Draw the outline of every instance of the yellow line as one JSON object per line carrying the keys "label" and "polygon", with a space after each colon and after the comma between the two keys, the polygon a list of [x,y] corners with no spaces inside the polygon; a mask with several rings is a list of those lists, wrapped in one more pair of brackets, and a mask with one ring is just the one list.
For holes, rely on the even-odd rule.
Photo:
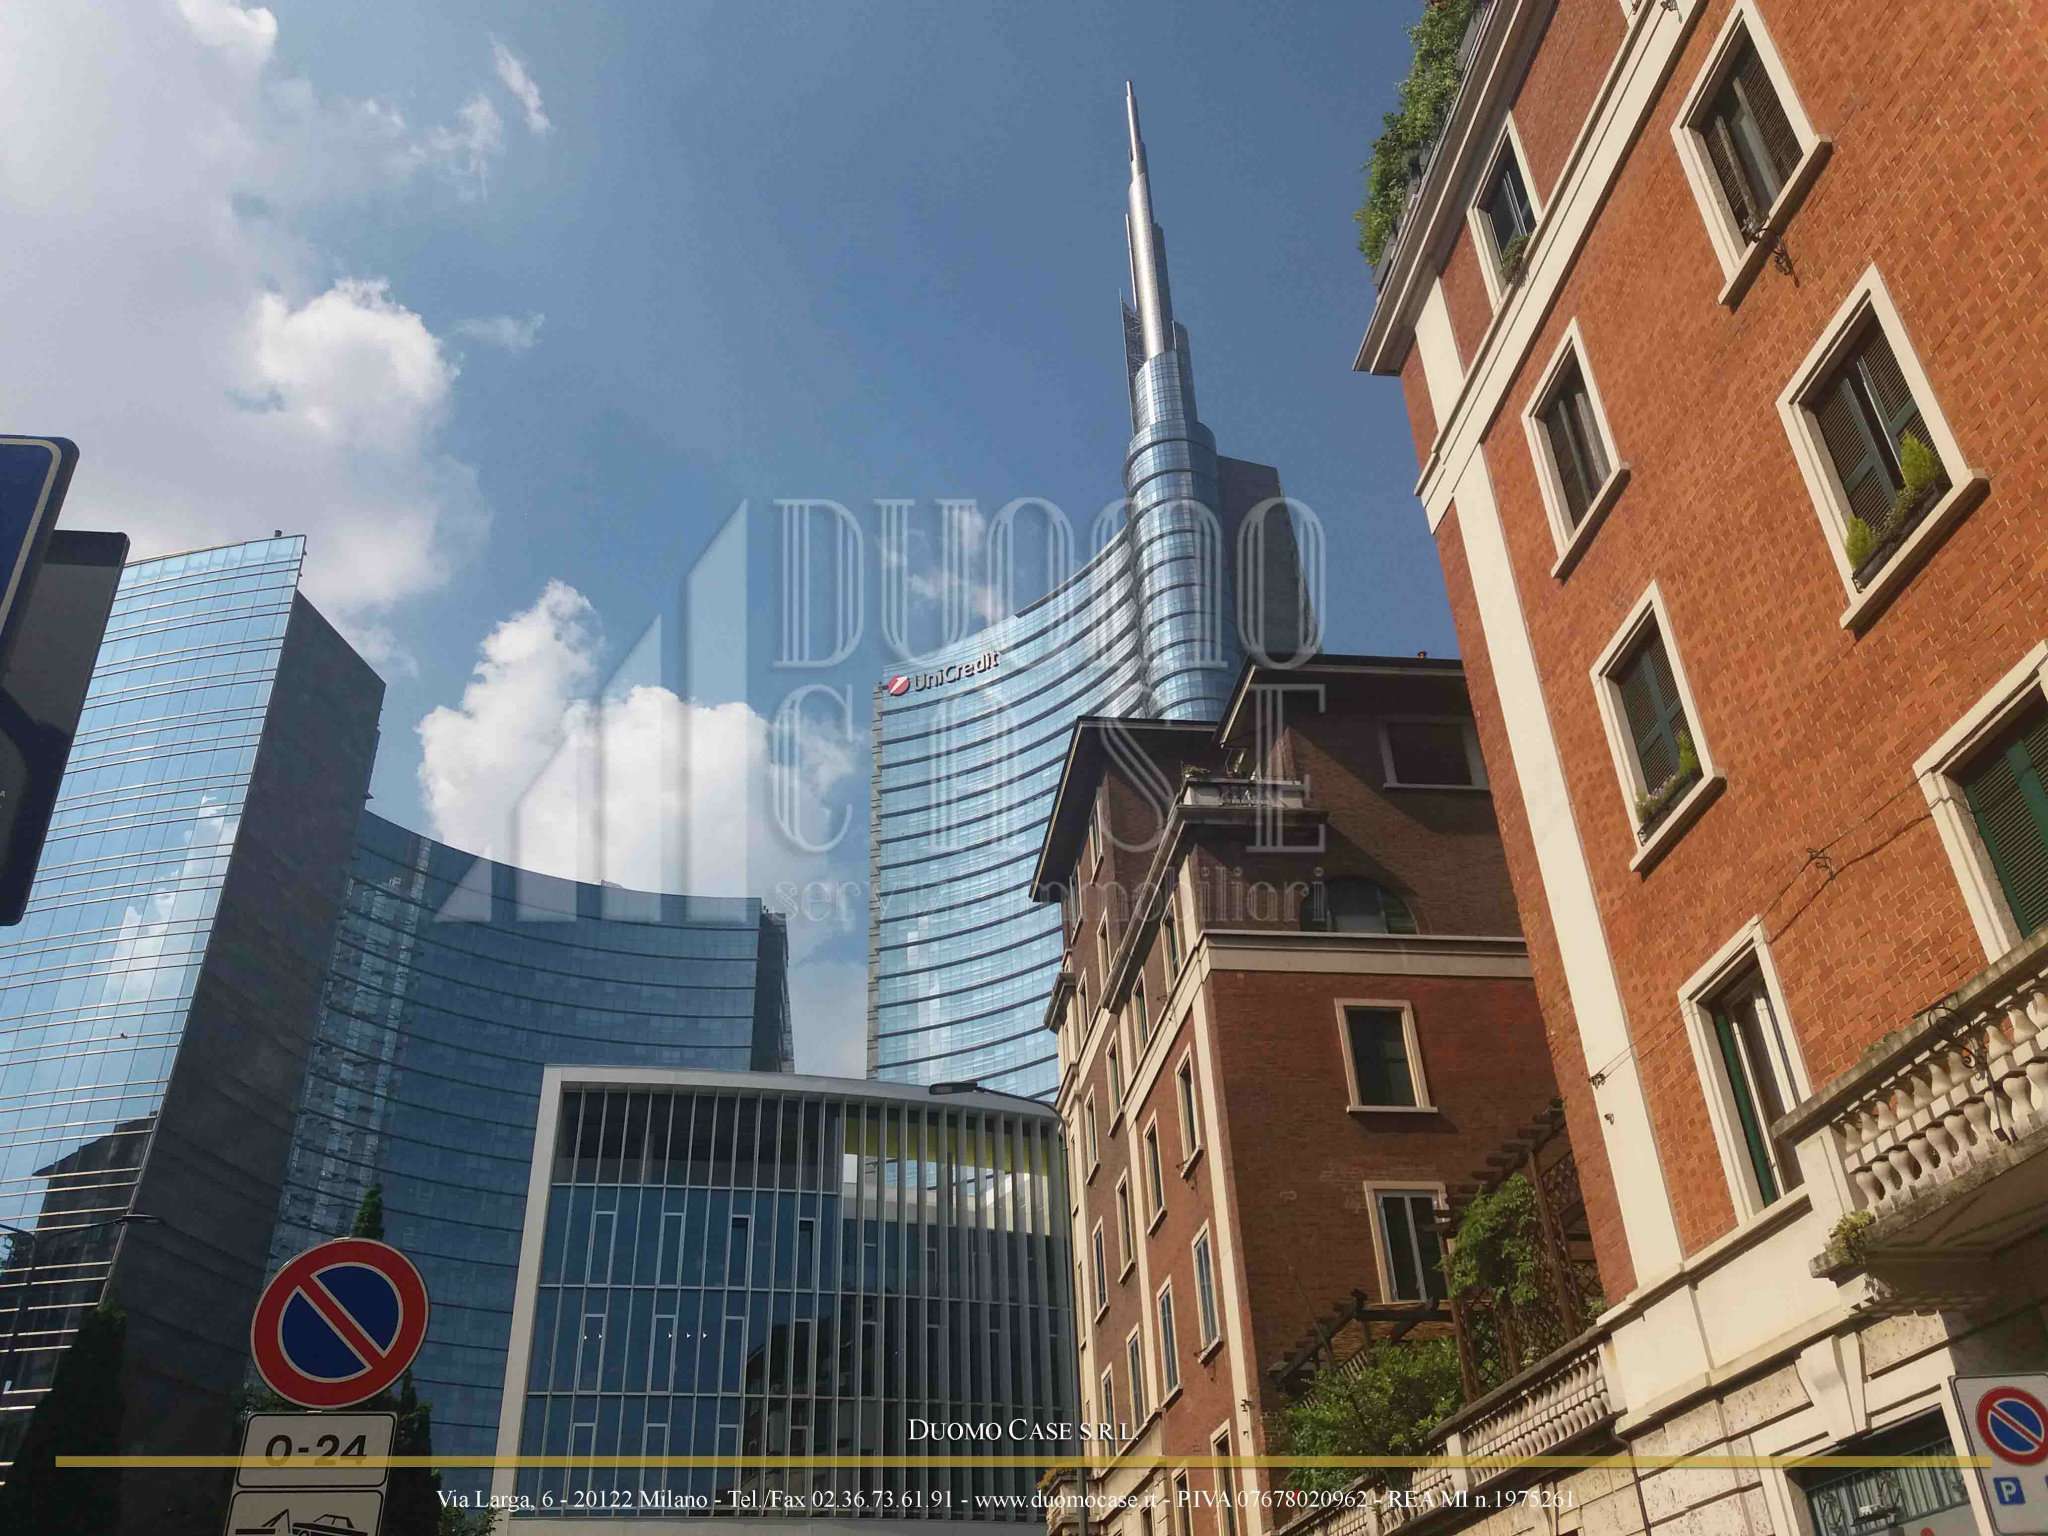
{"label": "yellow line", "polygon": [[813,1469],[1023,1467],[1050,1471],[1084,1469],[1099,1473],[1114,1467],[1270,1469],[1310,1468],[1372,1470],[1457,1468],[1470,1470],[1631,1468],[1636,1470],[1701,1469],[1987,1469],[1991,1463],[1985,1457],[1817,1454],[1808,1456],[1638,1455],[1610,1455],[1410,1457],[1125,1456],[1106,1461],[1025,1456],[844,1457],[700,1456],[397,1456],[354,1458],[302,1458],[281,1462],[261,1457],[206,1455],[58,1455],[55,1466],[65,1469],[306,1470],[344,1466],[353,1469],[433,1468],[486,1469],[640,1468]]}

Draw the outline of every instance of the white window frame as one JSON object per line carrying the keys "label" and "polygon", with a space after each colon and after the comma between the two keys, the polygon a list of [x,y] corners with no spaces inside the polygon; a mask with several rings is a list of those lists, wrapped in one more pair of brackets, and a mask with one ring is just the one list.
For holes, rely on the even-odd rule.
{"label": "white window frame", "polygon": [[[1625,823],[1637,847],[1628,867],[1640,874],[1661,857],[1726,786],[1713,755],[1703,719],[1685,670],[1672,623],[1659,584],[1653,580],[1591,667],[1589,675],[1604,724],[1619,785]],[[1647,837],[1641,835],[1636,812],[1636,797],[1657,787],[1645,784],[1621,702],[1619,686],[1612,674],[1653,621],[1663,646],[1684,708],[1687,729],[1700,763],[1700,777],[1665,813]]]}
{"label": "white window frame", "polygon": [[1137,1231],[1136,1214],[1128,1174],[1118,1176],[1115,1192],[1117,1204],[1120,1265],[1118,1275],[1119,1284],[1126,1281],[1136,1266]]}
{"label": "white window frame", "polygon": [[[1419,1036],[1412,1003],[1405,999],[1347,997],[1334,1000],[1335,1018],[1344,1068],[1347,1111],[1355,1115],[1410,1114],[1434,1114],[1439,1110],[1430,1092],[1419,1046]],[[1417,1101],[1411,1105],[1381,1105],[1365,1104],[1358,1101],[1358,1074],[1352,1051],[1347,1013],[1354,1008],[1396,1012],[1400,1015],[1409,1070]]]}
{"label": "white window frame", "polygon": [[1156,1112],[1146,1123],[1140,1134],[1140,1159],[1145,1188],[1146,1202],[1151,1208],[1147,1214],[1147,1233],[1155,1232],[1165,1217],[1167,1188],[1165,1174],[1163,1145],[1159,1139],[1158,1116]]}
{"label": "white window frame", "polygon": [[[1543,227],[1545,201],[1538,191],[1527,154],[1523,150],[1512,111],[1483,162],[1485,170],[1466,209],[1467,224],[1474,243],[1483,280],[1493,308],[1498,309],[1506,296],[1498,270],[1498,255],[1482,206],[1486,193],[1504,156],[1513,155],[1533,214],[1529,249],[1532,254]],[[1523,272],[1525,282],[1531,258],[1525,254]]]}
{"label": "white window frame", "polygon": [[[1878,267],[1873,263],[1858,279],[1776,401],[1849,604],[1839,619],[1840,627],[1859,631],[1866,627],[1988,489],[1988,475],[1970,465],[1948,421]],[[1885,335],[1948,478],[1951,488],[1859,592],[1844,545],[1850,509],[1813,412],[1803,403],[1820,382],[1839,365],[1851,342],[1861,334],[1866,321],[1873,321]]]}
{"label": "white window frame", "polygon": [[1193,1049],[1191,1045],[1184,1049],[1175,1066],[1175,1096],[1176,1112],[1180,1120],[1181,1173],[1185,1176],[1203,1149],[1200,1124],[1201,1096]]}
{"label": "white window frame", "polygon": [[[1189,1242],[1196,1300],[1199,1357],[1205,1359],[1222,1341],[1224,1332],[1222,1319],[1223,1303],[1216,1263],[1216,1247],[1209,1222],[1204,1222]],[[1208,1280],[1208,1306],[1213,1312],[1213,1318],[1203,1316],[1204,1309],[1202,1280],[1206,1269]],[[1205,1267],[1201,1255],[1206,1247],[1208,1261]],[[1213,1320],[1214,1332],[1204,1334]]]}
{"label": "white window frame", "polygon": [[1138,1054],[1142,1055],[1152,1036],[1150,1002],[1146,989],[1144,977],[1140,976],[1134,979],[1130,999],[1127,1006],[1132,1031]]}
{"label": "white window frame", "polygon": [[1219,1536],[1238,1536],[1243,1527],[1234,1499],[1241,1485],[1236,1467],[1224,1464],[1233,1458],[1234,1435],[1231,1423],[1227,1418],[1211,1433],[1209,1442],[1212,1455],[1220,1459],[1214,1470]]}
{"label": "white window frame", "polygon": [[1191,1483],[1188,1470],[1183,1466],[1172,1471],[1169,1481],[1169,1502],[1172,1513],[1169,1528],[1173,1536],[1193,1536]]}
{"label": "white window frame", "polygon": [[1803,1169],[1801,1186],[1781,1189],[1778,1199],[1766,1205],[1757,1186],[1718,1045],[1709,1002],[1742,973],[1753,967],[1759,973],[1786,1059],[1768,1065],[1789,1108],[1810,1097],[1812,1089],[1797,1033],[1792,1025],[1760,915],[1749,920],[1679,988],[1678,997],[1718,1149],[1739,1221],[1747,1221],[1792,1198],[1805,1198]]}
{"label": "white window frame", "polygon": [[1123,1118],[1127,1086],[1124,1079],[1121,1031],[1112,1031],[1113,1036],[1105,1047],[1105,1069],[1112,1105],[1110,1124],[1112,1134]]}
{"label": "white window frame", "polygon": [[1168,1278],[1154,1294],[1154,1311],[1155,1325],[1159,1338],[1162,1369],[1162,1405],[1181,1390],[1181,1377],[1178,1358],[1179,1313],[1172,1280]]}
{"label": "white window frame", "polygon": [[[1473,720],[1466,716],[1405,714],[1384,717],[1377,724],[1376,733],[1383,771],[1383,788],[1486,793],[1490,790]],[[1466,759],[1472,782],[1465,784],[1445,784],[1403,780],[1398,775],[1388,727],[1403,724],[1428,725],[1457,725],[1461,728]]]}
{"label": "white window frame", "polygon": [[[1592,369],[1579,321],[1574,317],[1549,360],[1521,413],[1557,554],[1550,573],[1555,580],[1563,580],[1580,559],[1629,480],[1630,466],[1622,459],[1611,430],[1607,411]],[[1588,507],[1574,529],[1552,446],[1541,417],[1552,403],[1567,370],[1574,365],[1585,386],[1609,470],[1600,486],[1592,488]]]}
{"label": "white window frame", "polygon": [[1100,1144],[1098,1118],[1095,1095],[1091,1088],[1084,1099],[1084,1123],[1086,1146],[1088,1160],[1087,1179],[1091,1180],[1100,1167]]}
{"label": "white window frame", "polygon": [[1147,1379],[1146,1356],[1141,1324],[1132,1327],[1125,1338],[1125,1364],[1130,1381],[1132,1425],[1134,1435],[1149,1418],[1151,1411],[1151,1385]]}
{"label": "white window frame", "polygon": [[2036,644],[1917,759],[1913,767],[1988,960],[1997,961],[2023,939],[1955,773],[2026,710],[2048,695],[2048,639]]}
{"label": "white window frame", "polygon": [[[1832,139],[1817,134],[1792,83],[1754,0],[1738,0],[1721,27],[1669,130],[1692,194],[1697,203],[1725,283],[1716,301],[1731,309],[1739,303],[1831,155]],[[1789,123],[1802,147],[1801,158],[1789,173],[1754,242],[1746,242],[1726,201],[1697,123],[1723,84],[1738,46],[1745,35],[1754,46]]]}
{"label": "white window frame", "polygon": [[1162,960],[1167,989],[1170,993],[1187,959],[1187,950],[1180,920],[1179,885],[1179,870],[1177,866],[1168,882],[1160,917]]}
{"label": "white window frame", "polygon": [[[1447,1188],[1443,1183],[1423,1180],[1365,1180],[1364,1187],[1370,1218],[1373,1248],[1380,1298],[1391,1305],[1396,1301],[1389,1237],[1382,1219],[1379,1202],[1382,1195],[1427,1195],[1439,1216],[1448,1208]],[[1448,1256],[1448,1244],[1439,1233],[1440,1255]],[[1428,1301],[1425,1288],[1424,1305]]]}
{"label": "white window frame", "polygon": [[1119,1428],[1116,1418],[1114,1383],[1114,1363],[1104,1366],[1100,1377],[1098,1409],[1101,1416],[1097,1422],[1109,1426],[1114,1436]]}

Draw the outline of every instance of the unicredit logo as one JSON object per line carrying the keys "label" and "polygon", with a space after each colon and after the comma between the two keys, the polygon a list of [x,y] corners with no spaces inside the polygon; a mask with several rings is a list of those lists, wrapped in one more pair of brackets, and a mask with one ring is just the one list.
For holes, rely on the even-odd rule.
{"label": "unicredit logo", "polygon": [[966,662],[953,664],[941,669],[917,674],[900,674],[890,677],[882,687],[890,697],[900,697],[913,691],[920,691],[977,677],[996,668],[1001,653],[992,651]]}

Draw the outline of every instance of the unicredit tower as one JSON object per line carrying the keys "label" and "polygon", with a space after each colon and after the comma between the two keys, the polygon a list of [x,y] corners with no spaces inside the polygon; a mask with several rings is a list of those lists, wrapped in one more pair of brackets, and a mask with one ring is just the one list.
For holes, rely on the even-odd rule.
{"label": "unicredit tower", "polygon": [[1122,313],[1133,433],[1125,459],[1123,516],[1099,529],[1083,563],[1041,599],[946,650],[919,659],[877,684],[871,809],[871,914],[868,1015],[870,1076],[909,1082],[975,1081],[985,1087],[1044,1097],[1056,1089],[1055,1040],[1041,1025],[1063,946],[1059,908],[1031,903],[1025,890],[1075,721],[1107,714],[1205,722],[1217,718],[1247,653],[1284,661],[1301,651],[1310,625],[1296,537],[1274,468],[1217,455],[1213,433],[1199,420],[1188,334],[1173,318],[1163,235],[1153,216],[1145,150],[1127,86],[1130,168],[1127,228],[1133,301]]}

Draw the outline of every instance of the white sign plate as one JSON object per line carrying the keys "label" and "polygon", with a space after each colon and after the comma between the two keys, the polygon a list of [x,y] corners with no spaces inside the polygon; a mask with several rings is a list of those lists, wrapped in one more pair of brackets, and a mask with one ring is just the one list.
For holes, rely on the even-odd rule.
{"label": "white sign plate", "polygon": [[364,1465],[366,1461],[390,1456],[395,1430],[394,1413],[253,1413],[247,1424],[242,1450],[244,1465],[238,1470],[237,1483],[240,1488],[314,1489],[377,1489],[385,1487],[389,1471],[381,1465]]}
{"label": "white sign plate", "polygon": [[227,1523],[226,1536],[377,1536],[381,1523],[383,1493],[372,1490],[244,1490],[236,1492]]}
{"label": "white sign plate", "polygon": [[1993,1529],[2000,1536],[2048,1536],[2048,1372],[1953,1378],[1951,1383],[1957,1410],[1973,1457],[1987,1458],[1989,1466],[1975,1472]]}

